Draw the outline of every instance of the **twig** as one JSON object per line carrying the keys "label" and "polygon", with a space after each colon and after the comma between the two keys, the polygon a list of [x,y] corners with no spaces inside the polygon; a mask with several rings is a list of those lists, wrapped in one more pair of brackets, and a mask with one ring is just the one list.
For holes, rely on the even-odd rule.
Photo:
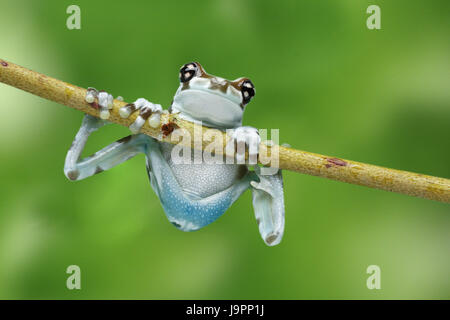
{"label": "twig", "polygon": [[[449,203],[450,199],[450,179],[430,176],[386,168],[293,149],[277,145],[270,147],[262,143],[260,147],[260,154],[268,153],[268,156],[277,149],[279,153],[279,168],[340,181],[409,195]],[[0,81],[4,83],[26,91],[44,98],[76,109],[93,116],[99,117],[99,110],[95,109],[85,101],[86,89],[49,77],[0,59]],[[170,129],[166,136],[162,135],[162,131],[166,131],[168,123],[173,123],[177,126],[187,131],[193,136],[195,128],[202,133],[209,129],[181,119],[175,114],[161,114],[161,126],[157,128],[150,127],[147,123],[142,127],[141,132],[169,143],[178,143],[171,140]],[[137,118],[136,114],[131,115],[128,119],[124,119],[119,116],[118,110],[128,103],[118,100],[114,100],[114,104],[109,121],[128,127]],[[202,141],[202,150],[208,145],[210,141]],[[225,146],[227,136],[221,132]]]}

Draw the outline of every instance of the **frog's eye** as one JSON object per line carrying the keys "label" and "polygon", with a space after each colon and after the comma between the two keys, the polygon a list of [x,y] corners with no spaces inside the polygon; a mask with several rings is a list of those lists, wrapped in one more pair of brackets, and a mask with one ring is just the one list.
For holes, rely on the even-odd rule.
{"label": "frog's eye", "polygon": [[243,81],[241,87],[241,91],[243,99],[243,104],[245,105],[249,103],[251,99],[255,96],[255,88],[253,84],[250,80],[247,79]]}
{"label": "frog's eye", "polygon": [[196,63],[192,62],[191,63],[185,64],[180,70],[179,76],[180,80],[180,82],[185,82],[189,81],[196,75],[198,71],[198,67]]}

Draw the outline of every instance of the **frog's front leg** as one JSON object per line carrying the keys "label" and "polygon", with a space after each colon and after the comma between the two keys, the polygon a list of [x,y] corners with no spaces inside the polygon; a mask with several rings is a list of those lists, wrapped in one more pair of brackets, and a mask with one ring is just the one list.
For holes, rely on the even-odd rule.
{"label": "frog's front leg", "polygon": [[[139,153],[144,151],[149,137],[143,135],[135,135],[126,137],[121,139],[102,149],[91,156],[80,160],[82,152],[91,133],[97,130],[110,122],[87,115],[83,118],[82,124],[67,154],[64,167],[65,175],[71,180],[80,180],[109,169],[129,159]],[[98,92],[94,88],[89,88],[86,95],[86,101],[96,108],[100,108],[100,116],[107,119],[112,101],[112,96],[104,92]],[[94,103],[96,98],[98,98],[98,106]]]}

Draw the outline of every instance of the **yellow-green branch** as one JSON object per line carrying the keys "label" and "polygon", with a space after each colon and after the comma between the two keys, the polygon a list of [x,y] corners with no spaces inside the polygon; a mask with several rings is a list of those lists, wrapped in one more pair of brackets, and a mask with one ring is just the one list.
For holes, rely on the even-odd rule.
{"label": "yellow-green branch", "polygon": [[[396,170],[368,164],[317,154],[276,145],[271,147],[261,143],[260,148],[260,154],[269,154],[277,148],[279,155],[279,168],[340,181],[404,194],[449,203],[450,199],[450,179],[429,176],[405,171]],[[99,110],[95,109],[85,101],[86,89],[64,82],[30,70],[0,59],[0,81],[4,83],[47,99],[76,109],[93,116],[99,117]],[[146,121],[140,132],[170,143],[177,143],[172,140],[168,124],[186,130],[194,137],[194,129],[202,133],[210,128],[203,127],[181,119],[175,114],[162,114],[160,127],[151,128]],[[109,120],[114,123],[128,127],[136,119],[137,114],[132,115],[127,119],[121,118],[118,113],[119,109],[128,103],[118,100],[114,100],[114,105]],[[202,140],[202,150],[211,142]],[[221,132],[225,146],[227,136]]]}

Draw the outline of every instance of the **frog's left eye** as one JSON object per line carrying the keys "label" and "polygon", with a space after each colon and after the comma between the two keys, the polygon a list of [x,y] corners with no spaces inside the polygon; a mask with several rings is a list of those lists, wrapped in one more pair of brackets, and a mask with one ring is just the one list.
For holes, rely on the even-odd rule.
{"label": "frog's left eye", "polygon": [[241,87],[241,91],[243,99],[243,104],[245,105],[249,103],[251,99],[255,96],[255,88],[252,82],[248,79],[247,79],[243,81]]}
{"label": "frog's left eye", "polygon": [[185,82],[189,81],[195,76],[198,71],[198,67],[196,63],[192,62],[191,63],[185,64],[180,70],[179,77],[181,82]]}

